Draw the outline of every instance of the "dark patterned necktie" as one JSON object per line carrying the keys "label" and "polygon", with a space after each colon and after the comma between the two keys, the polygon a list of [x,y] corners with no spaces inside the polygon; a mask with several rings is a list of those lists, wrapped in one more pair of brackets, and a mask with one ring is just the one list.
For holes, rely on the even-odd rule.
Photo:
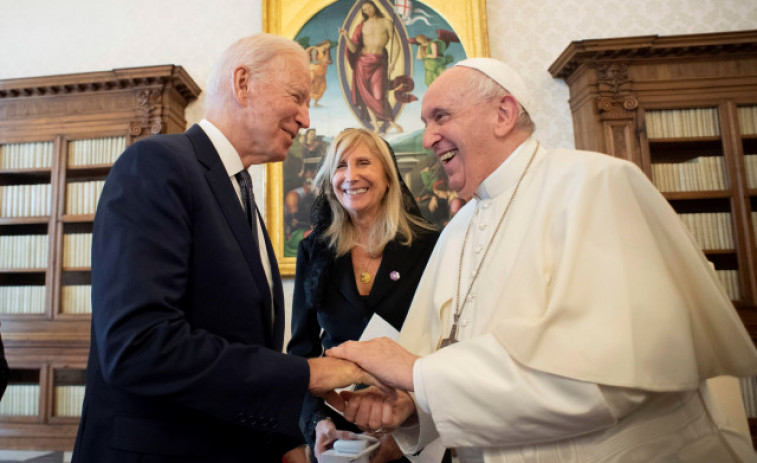
{"label": "dark patterned necktie", "polygon": [[237,174],[235,176],[239,184],[245,212],[247,217],[248,224],[250,227],[256,244],[258,244],[257,215],[257,209],[252,188],[252,181],[249,173],[245,168]]}

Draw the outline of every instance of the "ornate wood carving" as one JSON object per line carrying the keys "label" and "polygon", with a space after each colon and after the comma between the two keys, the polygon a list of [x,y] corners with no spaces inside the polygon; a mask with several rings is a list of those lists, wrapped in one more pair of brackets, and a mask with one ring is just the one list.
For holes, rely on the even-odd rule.
{"label": "ornate wood carving", "polygon": [[[12,120],[27,119],[33,128],[45,131],[48,125],[59,125],[69,123],[83,124],[86,120],[90,126],[105,125],[128,118],[126,129],[131,136],[136,139],[185,126],[185,120],[177,120],[177,114],[183,114],[183,108],[198,96],[201,90],[180,66],[166,65],[146,67],[117,69],[111,71],[31,78],[0,80],[0,129],[13,124]],[[170,109],[182,107],[180,111]],[[103,116],[111,120],[104,122]]]}
{"label": "ornate wood carving", "polygon": [[40,96],[61,95],[142,88],[155,85],[169,85],[173,88],[188,102],[196,98],[200,94],[200,89],[182,67],[171,65],[131,68],[124,68],[101,72],[73,74],[45,77],[10,79],[0,81],[0,99],[11,98]]}
{"label": "ornate wood carving", "polygon": [[624,64],[611,63],[598,66],[597,73],[597,105],[602,119],[612,119],[627,118],[631,115],[627,114],[638,107],[638,97],[631,92],[631,81],[628,75],[628,66]]}
{"label": "ornate wood carving", "polygon": [[162,89],[144,89],[136,91],[136,109],[139,119],[130,121],[130,134],[136,138],[141,138],[157,134],[161,132],[163,126],[161,97]]}
{"label": "ornate wood carving", "polygon": [[553,77],[567,79],[583,64],[590,63],[630,61],[636,59],[658,59],[675,60],[717,56],[721,58],[736,57],[757,53],[757,30],[708,34],[696,34],[673,36],[661,36],[655,35],[606,39],[599,39],[575,41],[570,44],[550,67],[549,71]]}

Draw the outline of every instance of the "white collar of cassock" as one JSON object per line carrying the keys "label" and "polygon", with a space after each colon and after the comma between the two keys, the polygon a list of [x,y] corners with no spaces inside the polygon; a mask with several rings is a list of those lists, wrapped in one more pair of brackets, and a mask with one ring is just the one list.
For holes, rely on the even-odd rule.
{"label": "white collar of cassock", "polygon": [[506,158],[498,168],[487,177],[475,191],[474,196],[479,200],[492,198],[500,195],[507,191],[517,182],[534,150],[536,149],[536,140],[530,137],[519,146],[515,150],[511,155]]}

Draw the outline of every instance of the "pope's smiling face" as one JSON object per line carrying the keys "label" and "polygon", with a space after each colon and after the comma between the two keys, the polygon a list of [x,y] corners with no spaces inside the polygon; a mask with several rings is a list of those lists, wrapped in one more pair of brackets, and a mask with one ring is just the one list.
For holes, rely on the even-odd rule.
{"label": "pope's smiling face", "polygon": [[491,164],[486,157],[491,150],[490,142],[494,133],[494,128],[497,121],[497,101],[482,101],[471,97],[475,92],[466,84],[471,72],[477,71],[462,67],[453,67],[445,72],[432,83],[423,98],[421,115],[426,126],[423,139],[424,147],[432,150],[442,164],[448,177],[450,188],[458,192],[461,197],[468,198],[491,172]]}

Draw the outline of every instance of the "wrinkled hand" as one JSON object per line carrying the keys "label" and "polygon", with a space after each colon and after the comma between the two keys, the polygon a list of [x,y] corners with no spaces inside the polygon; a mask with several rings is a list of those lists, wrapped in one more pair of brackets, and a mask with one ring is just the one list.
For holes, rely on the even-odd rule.
{"label": "wrinkled hand", "polygon": [[389,338],[383,337],[366,341],[348,341],[326,351],[327,357],[345,359],[355,363],[371,374],[382,383],[388,386],[405,391],[413,391],[413,365],[418,356],[411,353]]}
{"label": "wrinkled hand", "polygon": [[329,419],[325,419],[318,422],[315,431],[315,435],[314,454],[320,463],[322,454],[333,447],[333,442],[338,439],[350,439],[349,431],[341,431],[337,430],[333,422]]}
{"label": "wrinkled hand", "polygon": [[388,388],[374,377],[365,371],[353,362],[336,358],[321,357],[308,359],[308,363],[310,368],[310,379],[308,388],[311,394],[325,399],[336,407],[340,409],[341,399],[334,389],[346,387],[355,384],[363,384],[372,385],[388,391]]}
{"label": "wrinkled hand", "polygon": [[394,394],[388,395],[376,388],[371,387],[358,391],[342,391],[340,394],[344,404],[342,411],[345,419],[353,423],[363,431],[387,433],[394,431],[409,418],[415,415],[415,404],[412,398],[406,392],[398,391]]}

